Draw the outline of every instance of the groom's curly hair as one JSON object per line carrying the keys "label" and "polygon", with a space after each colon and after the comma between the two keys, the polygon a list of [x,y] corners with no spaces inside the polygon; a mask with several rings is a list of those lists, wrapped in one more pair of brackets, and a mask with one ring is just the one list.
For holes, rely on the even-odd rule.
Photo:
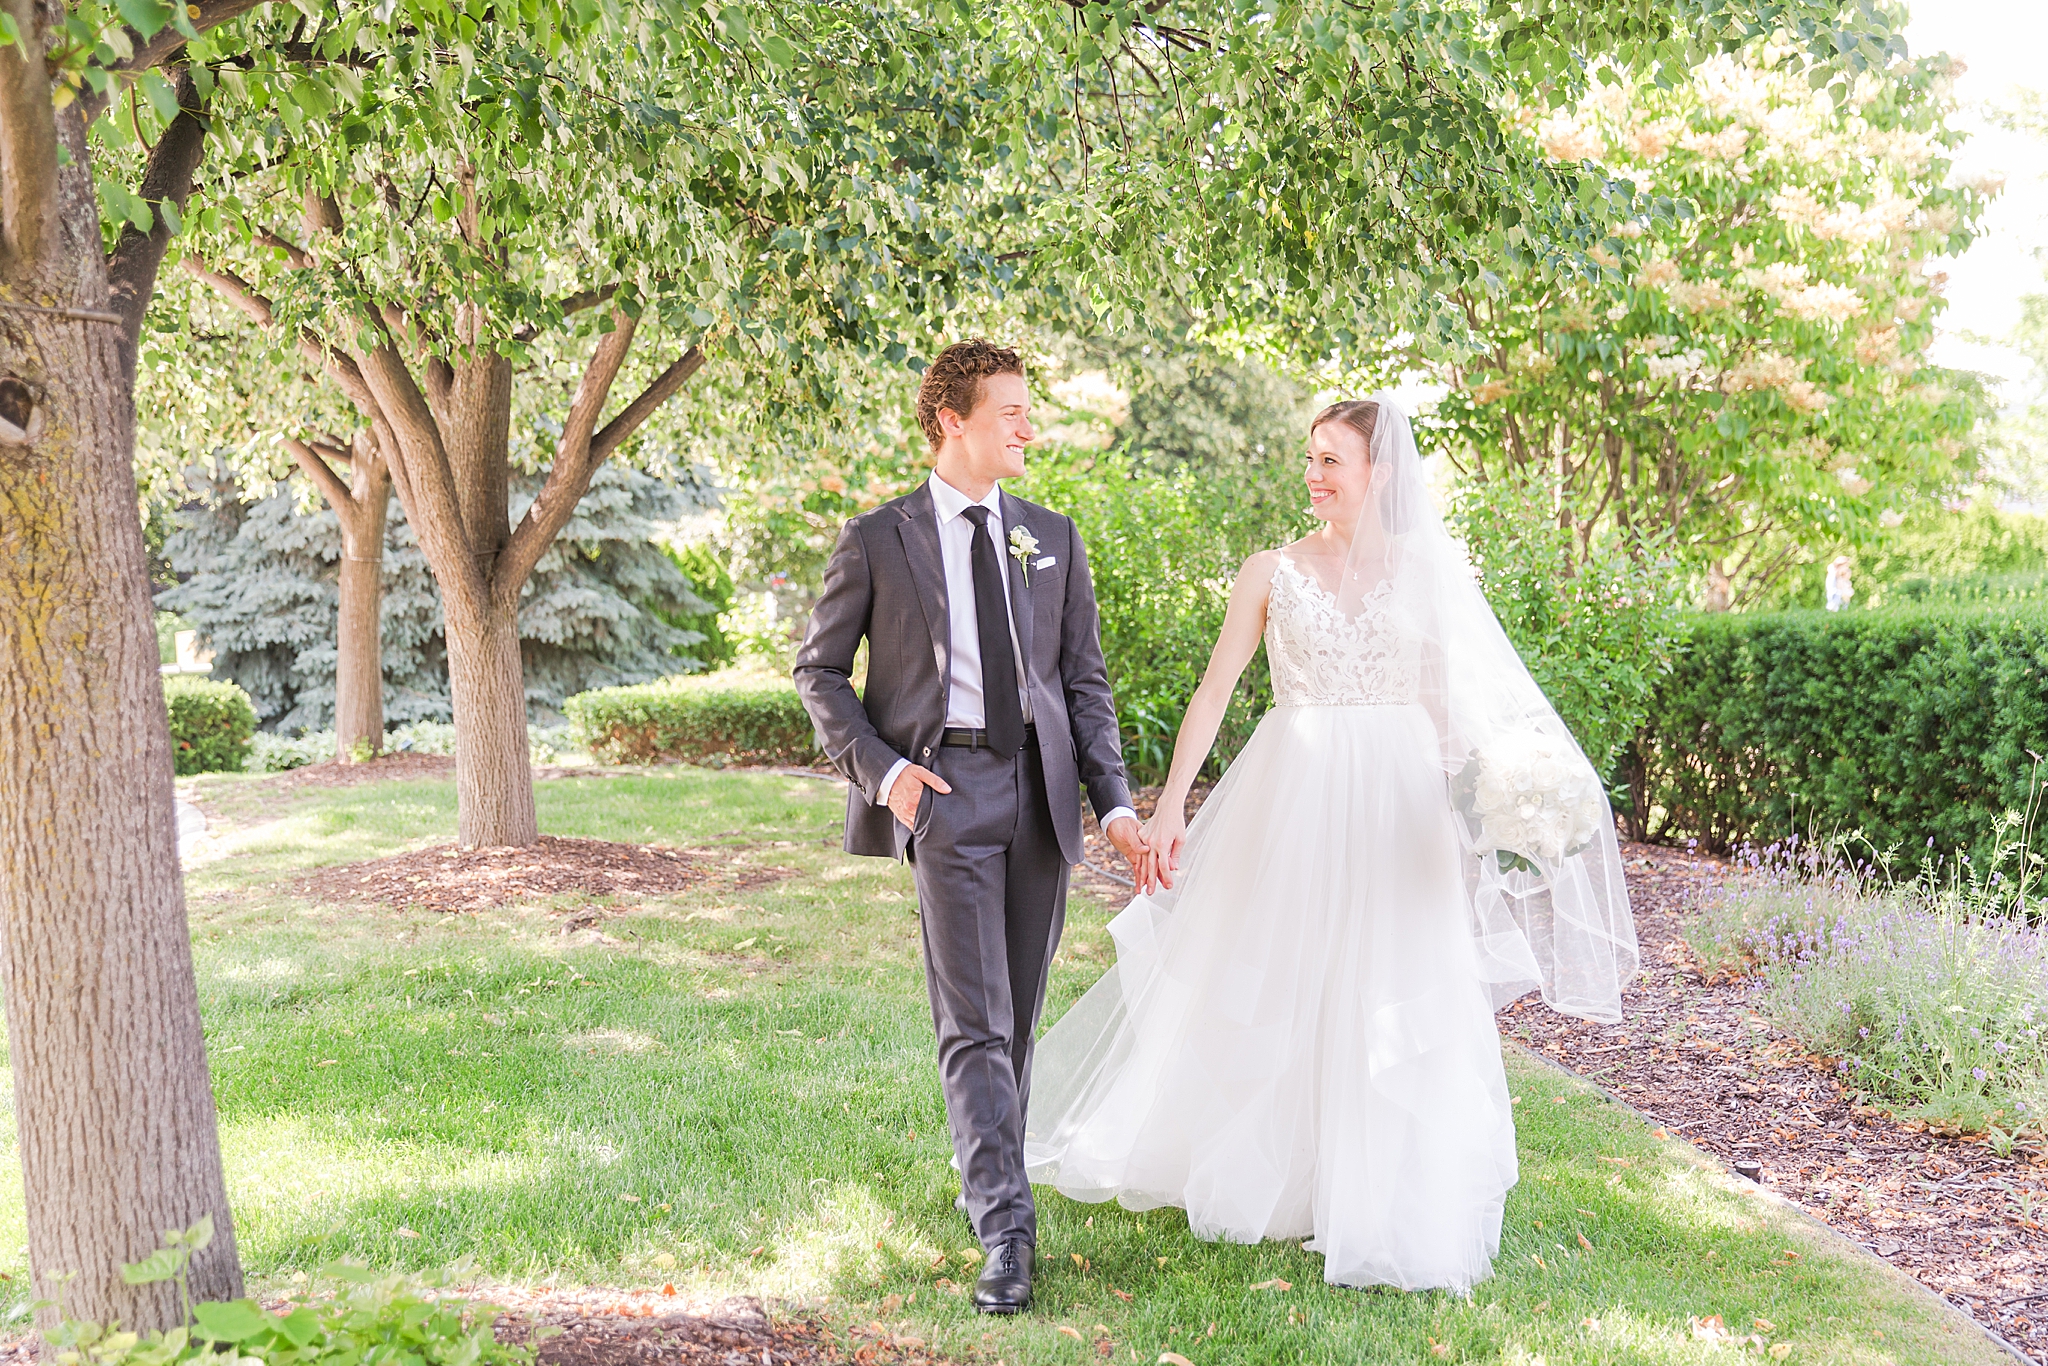
{"label": "groom's curly hair", "polygon": [[1016,350],[977,338],[954,343],[941,351],[926,370],[919,388],[916,407],[917,418],[932,451],[937,452],[945,437],[939,421],[940,410],[947,409],[964,418],[971,415],[982,397],[984,379],[996,374],[1024,374],[1023,364]]}

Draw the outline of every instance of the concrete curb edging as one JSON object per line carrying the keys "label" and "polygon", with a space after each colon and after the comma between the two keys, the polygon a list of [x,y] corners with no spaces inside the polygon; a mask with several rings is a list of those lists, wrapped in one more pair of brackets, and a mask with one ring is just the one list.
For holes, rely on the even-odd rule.
{"label": "concrete curb edging", "polygon": [[[1672,1134],[1666,1141],[1682,1146],[1700,1163],[1724,1177],[1722,1186],[1773,1210],[1793,1216],[1821,1241],[1836,1246],[1881,1269],[1883,1274],[1926,1301],[1938,1306],[1950,1319],[1997,1346],[2023,1366],[2045,1366],[1942,1295],[1885,1260],[1873,1250],[1847,1236],[1807,1211],[1803,1206],[1761,1185],[1738,1175],[1712,1155],[1687,1140]],[[1600,1083],[1572,1071],[1562,1063],[1504,1037],[1503,1046],[1593,1090],[1652,1129],[1670,1129]]]}

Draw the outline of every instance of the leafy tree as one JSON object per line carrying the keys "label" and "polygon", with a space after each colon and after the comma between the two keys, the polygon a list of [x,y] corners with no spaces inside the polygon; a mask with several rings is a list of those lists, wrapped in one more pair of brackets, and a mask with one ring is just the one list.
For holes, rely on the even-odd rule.
{"label": "leafy tree", "polygon": [[1617,74],[1583,104],[1548,114],[1524,106],[1519,136],[1561,163],[1599,163],[1655,193],[1646,211],[1622,218],[1573,272],[1516,271],[1454,295],[1482,349],[1466,358],[1407,357],[1453,386],[1434,416],[1435,439],[1470,480],[1540,485],[1589,556],[1603,527],[1667,532],[1689,565],[1735,583],[1736,597],[1753,599],[1804,554],[1872,538],[1884,517],[1938,492],[1969,464],[1973,428],[1984,406],[1974,379],[1925,364],[1944,279],[1929,261],[1966,245],[1989,186],[1949,186],[1948,61],[1935,57],[1863,74],[1840,103],[1812,89],[1810,63],[1778,42],[1708,61],[1686,82],[1666,88]]}
{"label": "leafy tree", "polygon": [[1815,81],[1833,91],[1903,54],[1892,11],[1838,0],[1687,0],[1655,6],[1612,0],[1558,6],[1546,0],[1503,0],[1449,5],[1397,0],[1280,5],[1254,0],[1202,5],[1156,0],[1092,0],[1088,3],[1010,6],[999,12],[1010,50],[1041,54],[1039,93],[997,148],[1019,166],[1037,158],[1055,184],[1011,249],[1030,253],[1026,281],[1070,298],[1106,332],[1137,332],[1165,300],[1210,333],[1253,339],[1303,364],[1411,333],[1445,349],[1467,344],[1467,320],[1453,298],[1502,272],[1568,265],[1607,236],[1612,223],[1640,211],[1636,186],[1593,165],[1552,160],[1514,131],[1512,98],[1572,99],[1602,59],[1668,84],[1710,55],[1781,32],[1817,63]]}
{"label": "leafy tree", "polygon": [[[224,75],[217,198],[201,217],[209,261],[190,264],[263,327],[296,342],[354,401],[390,462],[397,494],[441,587],[456,724],[460,838],[467,844],[527,844],[537,835],[524,738],[517,619],[523,585],[602,464],[716,352],[737,362],[779,366],[835,339],[906,354],[896,332],[981,258],[950,202],[984,192],[962,129],[981,96],[914,11],[815,4],[681,13],[634,10],[589,43],[556,46],[488,29],[446,52],[399,40],[369,46],[340,26],[319,47],[336,76],[314,108]],[[524,363],[563,389],[547,482],[515,525],[508,514],[514,370]],[[606,422],[603,415],[643,327],[676,358],[647,365],[642,392]],[[224,184],[259,167],[253,186]]]}

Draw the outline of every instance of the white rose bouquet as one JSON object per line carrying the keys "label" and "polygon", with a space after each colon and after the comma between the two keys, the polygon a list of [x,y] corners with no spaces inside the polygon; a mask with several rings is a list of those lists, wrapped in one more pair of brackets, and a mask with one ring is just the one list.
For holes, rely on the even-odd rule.
{"label": "white rose bouquet", "polygon": [[1468,824],[1479,851],[1494,853],[1503,872],[1518,869],[1533,872],[1590,848],[1608,814],[1599,777],[1568,740],[1540,733],[1506,736],[1476,752],[1453,782],[1453,800]]}

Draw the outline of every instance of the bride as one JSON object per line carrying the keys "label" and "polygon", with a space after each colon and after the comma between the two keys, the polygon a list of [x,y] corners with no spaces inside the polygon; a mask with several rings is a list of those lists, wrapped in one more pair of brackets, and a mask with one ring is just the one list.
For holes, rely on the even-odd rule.
{"label": "bride", "polygon": [[[1514,1129],[1493,1010],[1534,988],[1557,1010],[1609,1023],[1639,962],[1612,818],[1596,776],[1510,646],[1425,491],[1408,418],[1385,397],[1330,406],[1311,425],[1305,483],[1319,530],[1288,546],[1254,555],[1238,575],[1205,677],[1187,709],[1147,842],[1153,856],[1133,902],[1110,923],[1119,961],[1038,1044],[1026,1129],[1030,1175],[1079,1200],[1184,1208],[1196,1236],[1244,1242],[1306,1238],[1336,1285],[1466,1289],[1491,1274],[1506,1193],[1518,1178]],[[1276,702],[1189,827],[1183,809],[1239,675],[1264,639]]]}

